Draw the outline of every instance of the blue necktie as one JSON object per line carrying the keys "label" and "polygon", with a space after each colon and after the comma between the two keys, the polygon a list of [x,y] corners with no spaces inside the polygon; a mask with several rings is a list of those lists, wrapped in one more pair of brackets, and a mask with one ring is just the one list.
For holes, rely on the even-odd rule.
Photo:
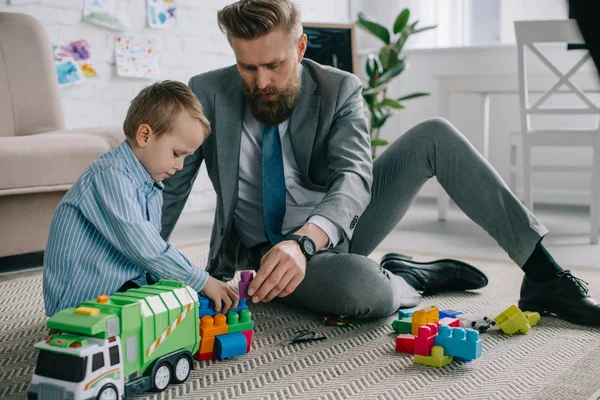
{"label": "blue necktie", "polygon": [[286,191],[283,162],[281,142],[277,125],[266,125],[263,132],[262,149],[262,189],[263,219],[266,237],[274,245],[286,239],[282,234],[282,225],[286,210]]}

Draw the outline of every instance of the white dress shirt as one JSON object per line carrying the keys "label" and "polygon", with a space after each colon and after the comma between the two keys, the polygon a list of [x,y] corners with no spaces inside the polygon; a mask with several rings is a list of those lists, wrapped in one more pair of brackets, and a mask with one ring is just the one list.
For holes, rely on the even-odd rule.
{"label": "white dress shirt", "polygon": [[[244,112],[241,141],[239,165],[239,180],[238,199],[234,214],[242,242],[248,248],[268,240],[264,230],[262,206],[262,141],[264,124],[255,119],[247,106]],[[299,228],[307,222],[311,222],[321,228],[329,237],[329,247],[334,247],[339,241],[342,232],[337,225],[325,217],[317,215],[309,216],[317,204],[322,200],[326,193],[309,190],[303,186],[301,176],[293,152],[288,130],[289,119],[278,125],[282,146],[282,151],[286,189],[286,212],[281,230],[284,235],[291,231]]]}

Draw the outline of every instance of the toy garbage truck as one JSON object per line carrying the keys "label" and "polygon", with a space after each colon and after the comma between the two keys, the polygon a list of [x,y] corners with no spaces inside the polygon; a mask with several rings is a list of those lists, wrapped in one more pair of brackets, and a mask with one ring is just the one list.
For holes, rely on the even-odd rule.
{"label": "toy garbage truck", "polygon": [[[121,399],[147,390],[162,391],[171,383],[182,383],[187,379],[193,366],[193,356],[200,349],[201,335],[199,300],[208,301],[182,282],[161,279],[158,283],[107,296],[101,295],[94,301],[86,301],[76,307],[60,311],[47,320],[47,327],[61,333],[53,334],[34,346],[40,351],[28,394],[28,400],[38,400]],[[240,307],[228,313],[228,318],[238,317],[237,311],[241,309],[248,320],[249,313],[244,301]],[[220,358],[226,358],[223,352]]]}

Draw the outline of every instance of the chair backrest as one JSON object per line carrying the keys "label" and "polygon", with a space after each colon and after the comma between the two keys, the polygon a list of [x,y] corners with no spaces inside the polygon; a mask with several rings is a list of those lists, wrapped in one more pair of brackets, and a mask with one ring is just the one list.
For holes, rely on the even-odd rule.
{"label": "chair backrest", "polygon": [[21,13],[0,12],[0,136],[18,136],[55,130],[64,129],[64,119],[51,45],[47,34],[42,24],[32,17]]}
{"label": "chair backrest", "polygon": [[[590,58],[590,54],[586,51],[579,61],[566,73],[562,73],[539,49],[535,44],[540,43],[563,43],[566,52],[566,43],[583,44],[584,42],[575,20],[551,20],[547,21],[515,21],[515,30],[517,42],[521,120],[522,129],[524,133],[531,130],[531,116],[536,114],[541,115],[600,115],[600,109],[590,98],[588,94],[574,82],[575,75]],[[547,83],[542,94],[534,103],[530,104],[530,94],[532,90],[528,76],[526,53],[528,48],[553,74],[543,79],[536,79],[536,90],[540,92],[540,85]],[[559,107],[542,106],[548,99],[557,94],[574,94],[584,105],[580,107],[567,106]],[[596,88],[597,82],[595,76],[592,85]]]}

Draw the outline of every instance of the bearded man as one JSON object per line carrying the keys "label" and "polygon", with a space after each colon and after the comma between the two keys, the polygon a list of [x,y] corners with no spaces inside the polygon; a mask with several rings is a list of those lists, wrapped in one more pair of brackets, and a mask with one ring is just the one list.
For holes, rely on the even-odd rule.
{"label": "bearded man", "polygon": [[525,273],[519,305],[525,310],[553,312],[571,321],[588,324],[600,324],[600,305],[590,298],[582,281],[560,268],[540,242],[547,230],[513,195],[495,171],[456,128],[443,119],[434,119],[418,124],[395,141],[372,163],[369,134],[363,106],[361,83],[357,76],[303,59],[307,44],[297,7],[288,0],[241,0],[218,11],[218,22],[233,50],[237,63],[229,67],[197,75],[188,84],[203,105],[214,132],[193,155],[187,157],[183,169],[165,181],[162,236],[167,239],[180,215],[203,160],[217,197],[207,271],[221,280],[230,280],[237,269],[253,268],[258,271],[248,290],[253,302],[279,300],[326,315],[342,315],[357,318],[379,317],[393,314],[398,308],[415,306],[420,300],[419,290],[429,293],[445,290],[479,289],[487,285],[487,277],[476,268],[451,259],[422,265],[393,254],[387,256],[381,266],[367,257],[398,223],[425,182],[434,175],[461,209],[491,235]]}

